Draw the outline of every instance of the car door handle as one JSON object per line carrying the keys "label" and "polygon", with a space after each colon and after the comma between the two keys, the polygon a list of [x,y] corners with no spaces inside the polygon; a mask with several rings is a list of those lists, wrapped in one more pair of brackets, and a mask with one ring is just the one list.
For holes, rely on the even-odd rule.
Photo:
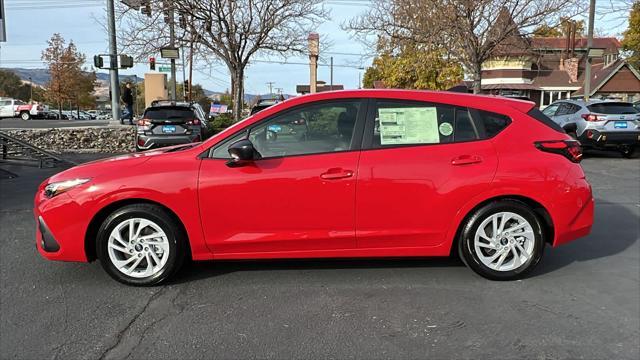
{"label": "car door handle", "polygon": [[330,180],[346,178],[354,176],[353,175],[353,171],[340,168],[334,168],[330,169],[319,176],[323,179]]}
{"label": "car door handle", "polygon": [[464,165],[474,164],[482,162],[482,158],[478,156],[474,155],[461,155],[451,160],[451,164],[455,166]]}

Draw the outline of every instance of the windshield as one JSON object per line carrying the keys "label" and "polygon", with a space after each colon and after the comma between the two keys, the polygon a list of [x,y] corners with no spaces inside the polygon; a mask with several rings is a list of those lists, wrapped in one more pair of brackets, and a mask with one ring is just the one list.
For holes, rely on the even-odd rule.
{"label": "windshield", "polygon": [[613,102],[609,102],[605,103],[600,103],[587,106],[588,109],[592,112],[602,114],[634,114],[638,113],[631,103]]}

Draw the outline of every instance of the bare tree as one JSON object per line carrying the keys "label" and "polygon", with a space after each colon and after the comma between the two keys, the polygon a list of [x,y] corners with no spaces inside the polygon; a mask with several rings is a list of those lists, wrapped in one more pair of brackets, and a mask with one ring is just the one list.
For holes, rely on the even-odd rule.
{"label": "bare tree", "polygon": [[481,72],[482,64],[503,49],[516,46],[527,46],[525,37],[538,25],[545,23],[550,24],[559,24],[561,17],[572,17],[584,10],[583,0],[373,0],[371,8],[363,14],[351,20],[345,27],[350,30],[363,41],[371,40],[371,35],[381,36],[399,42],[414,42],[445,50],[455,60],[460,61],[472,77],[474,94],[481,92]]}
{"label": "bare tree", "polygon": [[[162,9],[172,5],[177,16],[182,16],[184,20],[177,32],[179,43],[195,42],[197,58],[209,61],[213,57],[225,64],[231,76],[234,116],[236,120],[240,119],[243,100],[245,70],[251,59],[258,54],[282,54],[305,51],[307,36],[320,22],[328,17],[328,13],[322,5],[323,0],[188,0],[162,1],[156,0],[152,2],[152,9]],[[165,15],[160,11],[153,11],[151,17],[128,11],[122,11],[120,20],[121,28],[120,36],[128,51],[140,56],[156,53],[159,48],[169,43],[168,31],[162,20]]]}

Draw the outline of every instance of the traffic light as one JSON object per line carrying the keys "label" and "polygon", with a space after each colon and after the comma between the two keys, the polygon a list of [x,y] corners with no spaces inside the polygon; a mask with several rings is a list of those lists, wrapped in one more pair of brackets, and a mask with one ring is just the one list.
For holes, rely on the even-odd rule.
{"label": "traffic light", "polygon": [[184,80],[184,92],[186,96],[184,97],[188,97],[190,84],[189,85],[189,80],[187,79],[188,80]]}
{"label": "traffic light", "polygon": [[120,55],[120,66],[123,68],[129,68],[133,67],[134,63],[133,64],[133,59],[131,56],[125,55]]}
{"label": "traffic light", "polygon": [[99,69],[103,68],[104,64],[104,62],[101,56],[99,55],[95,55],[94,58],[94,67],[98,68]]}
{"label": "traffic light", "polygon": [[140,8],[141,13],[148,16],[149,17],[151,17],[152,14],[150,1],[149,0],[145,0],[141,5],[141,10]]}
{"label": "traffic light", "polygon": [[150,57],[149,59],[150,69],[151,71],[155,71],[156,68],[155,57]]}

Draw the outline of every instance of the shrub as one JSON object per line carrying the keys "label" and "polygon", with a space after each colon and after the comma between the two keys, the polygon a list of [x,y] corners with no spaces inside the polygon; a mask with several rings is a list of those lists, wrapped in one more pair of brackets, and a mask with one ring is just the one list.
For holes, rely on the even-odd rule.
{"label": "shrub", "polygon": [[214,133],[220,132],[230,126],[234,123],[233,118],[230,114],[220,114],[212,119],[208,122],[208,129]]}

